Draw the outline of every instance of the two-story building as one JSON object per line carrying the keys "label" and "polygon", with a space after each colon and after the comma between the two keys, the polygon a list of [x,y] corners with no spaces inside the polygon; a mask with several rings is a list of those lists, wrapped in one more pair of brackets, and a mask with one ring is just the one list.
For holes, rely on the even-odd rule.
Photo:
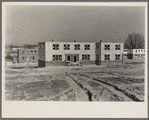
{"label": "two-story building", "polygon": [[95,43],[96,45],[96,50],[95,48],[96,56],[96,62],[97,66],[98,64],[109,63],[114,62],[118,63],[122,62],[123,58],[123,48],[124,44],[121,42],[98,42],[100,43]]}
{"label": "two-story building", "polygon": [[84,64],[95,64],[99,65],[103,63],[116,62],[122,62],[123,47],[123,43],[121,42],[104,42],[100,41],[100,42],[93,43],[95,42],[42,42],[38,43],[38,50],[39,56],[38,61],[39,67],[51,66],[62,65],[67,65],[65,64],[69,61],[74,62],[81,61],[83,65]]}
{"label": "two-story building", "polygon": [[35,49],[29,49],[23,48],[19,48],[17,51],[18,57],[17,55],[18,58],[17,59],[18,63],[38,63],[38,49],[37,48]]}
{"label": "two-story building", "polygon": [[136,59],[145,58],[145,49],[124,49],[123,53],[125,57],[125,58],[130,59]]}

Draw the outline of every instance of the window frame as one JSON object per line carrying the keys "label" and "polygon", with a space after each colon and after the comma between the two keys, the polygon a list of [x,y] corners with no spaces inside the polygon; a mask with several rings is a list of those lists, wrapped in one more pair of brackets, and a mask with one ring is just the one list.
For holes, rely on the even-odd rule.
{"label": "window frame", "polygon": [[116,44],[115,46],[115,50],[121,50],[121,45],[120,44]]}
{"label": "window frame", "polygon": [[[105,54],[104,56],[104,60],[110,60],[110,55],[111,54]],[[108,58],[109,58],[109,59],[105,59]],[[109,57],[106,57],[107,56]]]}
{"label": "window frame", "polygon": [[[115,54],[115,60],[121,60],[120,59],[120,57],[121,55],[119,54]],[[118,56],[119,56],[119,57],[116,57]],[[119,59],[117,59],[117,58],[119,58]]]}
{"label": "window frame", "polygon": [[70,44],[64,44],[64,50],[70,50]]}
{"label": "window frame", "polygon": [[53,44],[53,50],[59,50],[59,44]]}
{"label": "window frame", "polygon": [[82,54],[82,60],[90,60],[90,54]]}
{"label": "window frame", "polygon": [[[53,56],[53,61],[62,61],[62,55],[54,55]],[[54,57],[55,56],[55,59]]]}
{"label": "window frame", "polygon": [[85,46],[84,44],[84,50],[90,50],[90,44],[86,44]]}
{"label": "window frame", "polygon": [[[80,44],[75,44],[74,46],[74,50],[81,50],[80,49]],[[76,47],[77,46],[79,47]],[[79,49],[77,49],[77,48],[78,48]]]}
{"label": "window frame", "polygon": [[[110,44],[105,44],[105,50],[110,50]],[[106,47],[107,46],[109,47]]]}

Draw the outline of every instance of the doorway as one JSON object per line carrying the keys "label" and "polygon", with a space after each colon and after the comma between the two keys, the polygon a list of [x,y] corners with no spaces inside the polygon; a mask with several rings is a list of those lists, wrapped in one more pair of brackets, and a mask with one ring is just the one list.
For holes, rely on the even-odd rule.
{"label": "doorway", "polygon": [[76,60],[76,56],[74,56],[74,62],[78,61]]}
{"label": "doorway", "polygon": [[66,60],[68,61],[75,62],[79,61],[79,54],[66,54]]}

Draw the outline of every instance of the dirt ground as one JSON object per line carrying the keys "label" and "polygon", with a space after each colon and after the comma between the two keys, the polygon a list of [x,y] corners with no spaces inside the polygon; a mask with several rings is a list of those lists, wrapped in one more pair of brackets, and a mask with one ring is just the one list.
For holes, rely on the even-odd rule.
{"label": "dirt ground", "polygon": [[15,69],[10,68],[6,68],[5,73],[6,73],[5,80],[5,99],[9,101],[144,101],[144,95],[145,97],[144,90],[145,85],[144,74],[144,63],[127,63],[123,64],[116,65],[116,64],[111,65],[89,66],[77,66],[63,67],[65,66],[55,67],[37,68],[31,67],[19,68]]}

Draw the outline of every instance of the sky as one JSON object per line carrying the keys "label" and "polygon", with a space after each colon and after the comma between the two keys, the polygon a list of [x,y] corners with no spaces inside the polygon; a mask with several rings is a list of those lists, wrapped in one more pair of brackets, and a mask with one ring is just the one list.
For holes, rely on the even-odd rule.
{"label": "sky", "polygon": [[54,41],[73,42],[73,40],[80,42],[97,42],[101,40],[106,41],[125,41],[128,35],[134,33],[138,33],[144,36],[145,32],[145,7],[121,7],[99,6],[46,6],[40,5],[42,6],[26,5],[7,5],[5,15],[5,32],[6,44],[20,45],[27,44],[38,44],[38,42],[48,41],[52,41],[52,38]]}

